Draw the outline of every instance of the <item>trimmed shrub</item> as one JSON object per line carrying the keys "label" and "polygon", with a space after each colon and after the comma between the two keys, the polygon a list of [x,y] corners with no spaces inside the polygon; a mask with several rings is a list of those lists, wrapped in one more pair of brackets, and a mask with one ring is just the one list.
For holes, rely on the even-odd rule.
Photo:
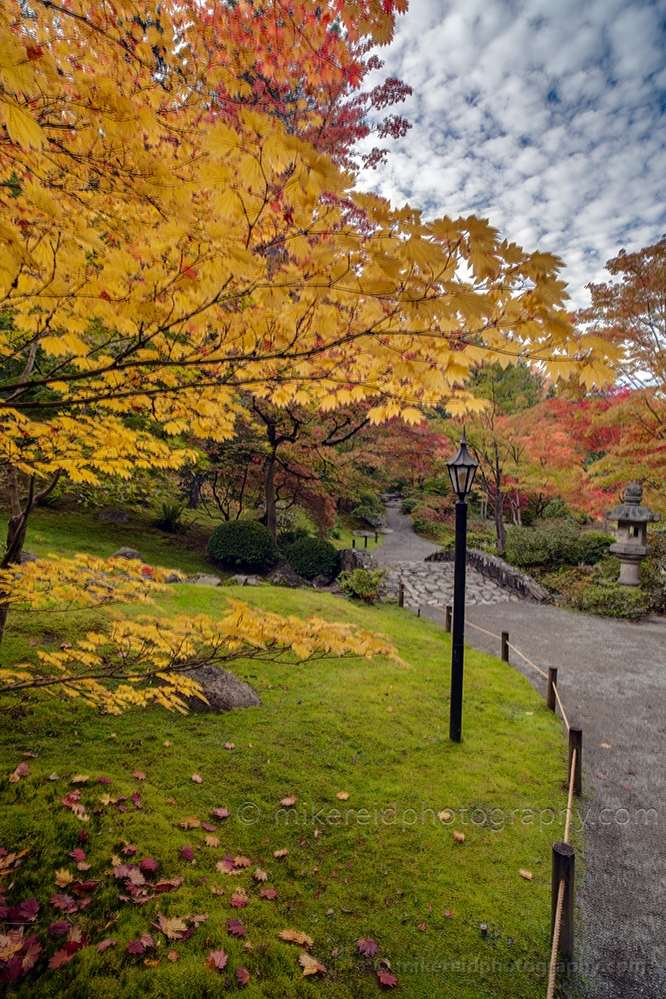
{"label": "trimmed shrub", "polygon": [[299,526],[294,528],[284,530],[278,533],[277,539],[277,543],[280,553],[286,557],[289,548],[301,539],[311,537],[310,533],[305,527]]}
{"label": "trimmed shrub", "polygon": [[361,519],[366,519],[383,521],[385,514],[385,509],[383,504],[377,495],[370,491],[360,491],[359,501],[352,511],[353,515]]}
{"label": "trimmed shrub", "polygon": [[374,604],[379,595],[379,587],[383,574],[382,570],[369,571],[360,567],[350,572],[345,572],[340,575],[339,580],[340,589],[347,595],[355,599],[359,599],[368,604]]}
{"label": "trimmed shrub", "polygon": [[337,549],[328,541],[321,538],[307,537],[295,542],[288,550],[287,557],[293,570],[303,577],[310,580],[319,575],[325,576],[329,578],[336,576],[339,568],[339,555]]}
{"label": "trimmed shrub", "polygon": [[268,529],[258,521],[239,520],[225,523],[215,529],[208,542],[207,553],[216,564],[229,568],[262,572],[274,565],[279,560],[279,553],[275,540]]}
{"label": "trimmed shrub", "polygon": [[420,501],[418,497],[414,496],[403,498],[401,505],[401,512],[407,515],[411,514]]}
{"label": "trimmed shrub", "polygon": [[563,566],[572,566],[582,564],[593,565],[601,560],[615,539],[610,535],[596,531],[582,532],[574,519],[567,518],[562,520],[538,520],[533,527],[510,527],[507,531],[505,560],[518,567],[539,567],[553,569]]}

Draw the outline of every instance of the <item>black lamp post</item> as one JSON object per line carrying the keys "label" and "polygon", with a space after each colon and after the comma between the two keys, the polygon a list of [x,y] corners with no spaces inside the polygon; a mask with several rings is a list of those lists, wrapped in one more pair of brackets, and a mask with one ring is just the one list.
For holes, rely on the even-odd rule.
{"label": "black lamp post", "polygon": [[448,469],[453,489],[458,497],[455,508],[455,546],[452,642],[451,697],[450,714],[450,740],[457,742],[461,742],[464,653],[465,591],[467,519],[467,496],[471,489],[478,464],[468,450],[464,428],[460,446],[455,456],[447,462]]}

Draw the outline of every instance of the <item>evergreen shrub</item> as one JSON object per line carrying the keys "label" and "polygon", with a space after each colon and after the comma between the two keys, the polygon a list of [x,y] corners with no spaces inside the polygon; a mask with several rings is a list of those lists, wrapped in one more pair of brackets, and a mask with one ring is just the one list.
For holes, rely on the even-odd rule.
{"label": "evergreen shrub", "polygon": [[226,568],[262,572],[273,566],[279,560],[279,553],[275,540],[268,529],[258,521],[239,520],[225,523],[215,529],[208,542],[207,553],[215,563]]}
{"label": "evergreen shrub", "polygon": [[306,537],[297,541],[288,549],[287,558],[293,570],[303,577],[310,580],[321,574],[331,579],[337,575],[339,568],[339,555],[337,550],[328,540],[312,537]]}

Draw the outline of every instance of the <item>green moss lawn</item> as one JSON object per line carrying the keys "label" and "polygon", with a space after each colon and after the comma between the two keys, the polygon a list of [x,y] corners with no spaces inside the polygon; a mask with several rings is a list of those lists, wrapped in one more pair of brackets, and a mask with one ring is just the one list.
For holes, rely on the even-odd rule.
{"label": "green moss lawn", "polygon": [[[8,986],[10,996],[112,999],[204,999],[243,990],[250,997],[360,999],[380,994],[377,959],[388,959],[398,983],[395,992],[412,998],[532,997],[541,992],[549,948],[551,843],[563,833],[550,811],[564,809],[565,745],[558,722],[523,678],[497,659],[467,651],[463,744],[448,742],[449,637],[435,624],[391,605],[367,609],[318,592],[261,587],[232,591],[255,606],[278,612],[346,619],[389,636],[411,668],[380,660],[237,667],[261,695],[262,707],[218,715],[171,715],[153,707],[116,718],[98,715],[75,702],[29,700],[1,713],[0,845],[9,851],[30,848],[20,867],[4,880],[10,906],[34,895],[41,908],[29,931],[38,933],[44,949],[34,970],[20,984]],[[41,648],[75,640],[103,614],[74,612],[11,617],[2,662],[20,661]],[[184,884],[141,905],[117,898],[126,891],[112,873],[114,854],[130,864],[152,857],[160,867],[148,880],[183,877]],[[159,613],[194,612],[223,613],[228,590],[177,585],[159,600]],[[150,558],[161,540],[97,524],[77,547],[96,544],[103,555],[122,544],[132,544]],[[84,910],[64,916],[48,900],[73,889],[55,886],[57,869],[96,883]],[[66,938],[46,934],[50,923],[68,919],[90,943],[60,969],[47,970],[46,962]],[[29,550],[70,549],[65,530],[49,510],[33,521]],[[151,925],[159,912],[170,919],[208,913],[189,939],[169,941]],[[327,967],[326,973],[302,978],[298,958],[305,948],[278,939],[283,929],[296,929],[312,937],[311,954]],[[193,815],[215,827],[220,846],[206,846],[204,828],[181,829],[178,822]],[[78,786],[89,820],[82,823],[60,800]],[[222,856],[250,858],[250,868],[229,876],[215,869]],[[149,932],[158,946],[133,955],[126,944]],[[224,971],[204,966],[209,953],[223,948],[230,958]],[[162,564],[187,566],[174,545],[159,551]],[[355,941],[371,937],[379,947],[375,959],[360,955]],[[70,852],[83,847],[90,869],[80,874]],[[232,892],[242,886],[250,900],[241,910],[231,906]],[[30,774],[13,783],[6,779],[19,763],[28,762]],[[228,919],[241,920],[246,936],[237,939],[226,931]],[[241,965],[250,972],[249,985],[239,985],[235,972]],[[297,798],[289,817],[279,801],[290,795]],[[100,954],[95,947],[106,937],[117,943]],[[265,884],[252,878],[257,866],[268,872]],[[266,886],[277,890],[275,900],[259,896]],[[131,858],[121,855],[126,843],[139,848]],[[215,818],[214,807],[230,811],[227,819]],[[103,794],[127,800],[102,804]],[[464,843],[454,841],[453,830],[464,833]],[[194,862],[181,855],[190,846]]]}

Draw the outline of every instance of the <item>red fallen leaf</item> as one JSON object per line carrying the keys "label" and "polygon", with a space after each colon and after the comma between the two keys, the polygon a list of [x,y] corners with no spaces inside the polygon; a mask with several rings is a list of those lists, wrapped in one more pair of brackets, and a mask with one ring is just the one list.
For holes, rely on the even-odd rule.
{"label": "red fallen leaf", "polygon": [[445,910],[444,912],[444,916],[447,918],[453,918],[453,915],[451,911],[449,910]]}
{"label": "red fallen leaf", "polygon": [[249,898],[246,892],[242,888],[238,888],[233,893],[230,900],[231,906],[238,909],[244,908],[248,904]]}
{"label": "red fallen leaf", "polygon": [[271,899],[275,899],[277,896],[277,889],[271,887],[260,890],[260,897]]}
{"label": "red fallen leaf", "polygon": [[154,885],[154,891],[160,893],[169,892],[178,889],[184,882],[184,877],[176,877],[171,879],[162,879]]}
{"label": "red fallen leaf", "polygon": [[170,950],[167,955],[167,959],[172,962],[176,962],[180,956],[179,952],[174,950]]}
{"label": "red fallen leaf", "polygon": [[246,985],[250,980],[250,974],[245,967],[239,967],[236,971],[236,977],[240,985]]}
{"label": "red fallen leaf", "polygon": [[386,986],[392,988],[397,986],[398,982],[396,977],[390,973],[386,971],[377,971],[377,977],[380,983],[381,984]]}
{"label": "red fallen leaf", "polygon": [[224,748],[228,750],[232,750],[235,749],[235,744],[230,742],[228,742],[224,744]]}
{"label": "red fallen leaf", "polygon": [[195,773],[191,776],[191,780],[196,783],[198,784],[202,784],[203,782],[203,778],[199,775]]}
{"label": "red fallen leaf", "polygon": [[69,953],[64,947],[53,954],[48,963],[48,969],[57,969],[63,966],[71,960],[74,955],[73,953]]}
{"label": "red fallen leaf", "polygon": [[138,847],[133,844],[126,844],[121,851],[125,856],[131,856],[135,855],[138,851]]}
{"label": "red fallen leaf", "polygon": [[228,956],[223,949],[215,951],[211,951],[206,962],[207,966],[213,970],[217,970],[220,971],[224,969],[228,960]]}
{"label": "red fallen leaf", "polygon": [[376,941],[371,938],[362,938],[357,941],[357,948],[360,953],[366,956],[373,957],[378,953],[378,947]]}
{"label": "red fallen leaf", "polygon": [[192,861],[194,858],[194,853],[192,847],[186,845],[181,848],[181,855],[184,860],[188,861]]}
{"label": "red fallen leaf", "polygon": [[142,954],[146,949],[141,939],[136,939],[129,942],[126,948],[129,953],[134,954]]}
{"label": "red fallen leaf", "polygon": [[127,811],[127,807],[123,804],[118,804],[116,807],[116,811],[122,813],[128,812]]}
{"label": "red fallen leaf", "polygon": [[136,792],[131,795],[131,799],[137,809],[141,810],[142,808],[141,795]]}
{"label": "red fallen leaf", "polygon": [[245,928],[241,922],[237,920],[231,919],[227,921],[227,931],[232,935],[239,938],[245,936],[246,932]]}
{"label": "red fallen leaf", "polygon": [[158,869],[159,863],[153,859],[144,856],[140,863],[140,869],[144,874],[151,873],[155,873]]}
{"label": "red fallen leaf", "polygon": [[215,832],[217,827],[216,826],[206,822],[201,821],[201,828],[206,831],[209,832]]}
{"label": "red fallen leaf", "polygon": [[27,972],[35,965],[42,950],[42,945],[37,939],[36,934],[26,939],[23,946],[22,961],[23,971]]}
{"label": "red fallen leaf", "polygon": [[418,929],[421,931],[425,931],[426,929],[426,925],[425,923],[422,923],[418,924]]}
{"label": "red fallen leaf", "polygon": [[115,947],[118,943],[116,941],[109,938],[106,938],[97,945],[96,951],[101,954],[107,949],[111,947]]}
{"label": "red fallen leaf", "polygon": [[297,796],[291,795],[280,800],[280,805],[287,807],[289,807],[295,804],[297,800]]}
{"label": "red fallen leaf", "polygon": [[27,899],[18,906],[18,914],[21,919],[27,922],[31,922],[35,920],[39,912],[40,906],[39,902],[33,897]]}
{"label": "red fallen leaf", "polygon": [[216,808],[212,810],[214,815],[219,819],[223,820],[229,817],[231,813],[228,809],[224,807]]}
{"label": "red fallen leaf", "polygon": [[145,948],[155,948],[155,941],[152,935],[148,933],[142,934],[140,939]]}
{"label": "red fallen leaf", "polygon": [[95,881],[79,881],[71,883],[70,890],[73,894],[78,896],[87,894],[95,890],[99,883]]}
{"label": "red fallen leaf", "polygon": [[108,785],[112,784],[112,780],[108,778],[103,776],[99,776],[97,779],[97,783]]}
{"label": "red fallen leaf", "polygon": [[50,898],[50,902],[54,908],[67,913],[75,913],[77,910],[77,904],[74,898],[66,894],[57,893]]}
{"label": "red fallen leaf", "polygon": [[57,921],[50,924],[48,928],[48,936],[59,936],[66,935],[69,931],[72,925],[67,921]]}
{"label": "red fallen leaf", "polygon": [[133,777],[137,779],[142,781],[147,779],[146,774],[142,771],[138,771],[138,770],[133,773]]}
{"label": "red fallen leaf", "polygon": [[77,862],[81,862],[85,861],[86,857],[86,852],[78,847],[69,853],[69,856]]}
{"label": "red fallen leaf", "polygon": [[28,764],[22,761],[16,768],[14,772],[17,776],[22,777],[28,776],[30,772]]}

